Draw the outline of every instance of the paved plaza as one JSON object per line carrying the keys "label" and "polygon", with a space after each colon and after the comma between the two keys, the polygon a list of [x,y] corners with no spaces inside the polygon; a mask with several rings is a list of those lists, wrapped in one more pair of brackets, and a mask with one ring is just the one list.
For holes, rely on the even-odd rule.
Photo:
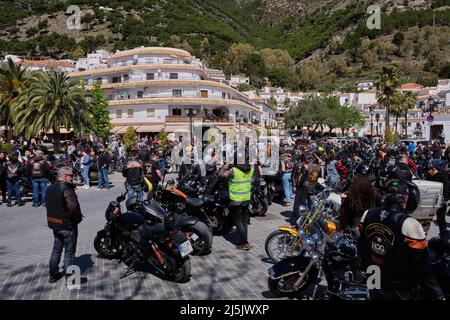
{"label": "paved plaza", "polygon": [[[55,284],[48,284],[48,263],[53,241],[52,231],[47,227],[45,208],[31,208],[31,202],[27,202],[26,206],[9,208],[4,205],[0,206],[0,299],[161,299],[165,300],[180,299],[186,300],[201,299],[274,299],[267,287],[267,269],[272,265],[268,262],[264,249],[264,245],[267,235],[281,225],[287,225],[291,212],[278,204],[273,204],[265,217],[253,217],[249,229],[249,240],[255,248],[247,252],[234,250],[236,237],[234,232],[224,236],[215,236],[212,251],[208,256],[191,256],[192,269],[189,283],[179,284],[162,280],[153,274],[138,272],[120,280],[120,276],[127,268],[115,260],[107,260],[98,256],[93,246],[93,241],[97,231],[103,228],[105,222],[104,213],[108,203],[116,198],[123,190],[123,178],[118,173],[111,176],[114,186],[110,191],[100,191],[93,188],[86,190],[78,188],[77,192],[85,218],[79,227],[79,234],[76,264],[81,267],[83,281],[80,290],[69,290],[62,279]],[[435,235],[438,231],[433,223],[428,236]]]}

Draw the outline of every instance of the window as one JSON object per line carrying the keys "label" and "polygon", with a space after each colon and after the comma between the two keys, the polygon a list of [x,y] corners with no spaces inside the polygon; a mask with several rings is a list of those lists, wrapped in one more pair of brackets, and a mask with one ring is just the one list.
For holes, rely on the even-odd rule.
{"label": "window", "polygon": [[181,109],[172,109],[172,115],[175,116],[181,116]]}
{"label": "window", "polygon": [[116,118],[122,118],[122,110],[116,110]]}
{"label": "window", "polygon": [[137,98],[143,98],[143,91],[137,91]]}
{"label": "window", "polygon": [[172,90],[173,92],[173,97],[182,97],[182,90]]}
{"label": "window", "polygon": [[128,109],[128,118],[132,118],[133,116],[133,109]]}
{"label": "window", "polygon": [[147,115],[147,117],[154,117],[155,115],[155,109],[153,108],[148,108],[146,109]]}
{"label": "window", "polygon": [[222,92],[222,99],[226,99],[226,93],[224,92]]}
{"label": "window", "polygon": [[201,97],[204,98],[208,98],[208,90],[201,90]]}
{"label": "window", "polygon": [[97,77],[96,80],[97,81],[101,83],[102,83],[102,77]]}
{"label": "window", "polygon": [[166,64],[172,64],[172,60],[171,59],[167,59],[167,58],[163,60],[163,63]]}
{"label": "window", "polygon": [[178,79],[178,73],[170,73],[170,79]]}
{"label": "window", "polygon": [[112,79],[112,83],[120,83],[121,81],[121,77],[113,77]]}
{"label": "window", "polygon": [[154,80],[155,78],[155,74],[153,73],[147,73],[146,75],[146,79],[149,80]]}
{"label": "window", "polygon": [[128,82],[129,80],[129,75],[128,74],[124,74],[123,76],[123,80],[124,82]]}

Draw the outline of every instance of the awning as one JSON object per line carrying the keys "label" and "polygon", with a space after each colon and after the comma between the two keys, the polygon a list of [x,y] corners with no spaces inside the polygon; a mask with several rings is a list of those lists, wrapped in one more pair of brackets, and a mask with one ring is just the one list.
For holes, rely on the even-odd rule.
{"label": "awning", "polygon": [[[66,134],[71,132],[72,131],[68,131],[64,128],[61,128],[59,133],[62,134]],[[49,134],[53,134],[53,129],[50,129],[50,130],[45,133]]]}
{"label": "awning", "polygon": [[123,127],[118,127],[118,129],[114,131],[114,134],[124,134],[127,130],[128,126],[121,126]]}
{"label": "awning", "polygon": [[143,132],[161,132],[162,128],[163,130],[163,125],[161,124],[155,124],[153,125],[143,125],[136,128],[136,132],[140,133]]}
{"label": "awning", "polygon": [[126,127],[124,126],[115,126],[117,127],[112,127],[114,128],[110,131],[113,133],[120,133],[117,131],[119,131],[124,128]]}

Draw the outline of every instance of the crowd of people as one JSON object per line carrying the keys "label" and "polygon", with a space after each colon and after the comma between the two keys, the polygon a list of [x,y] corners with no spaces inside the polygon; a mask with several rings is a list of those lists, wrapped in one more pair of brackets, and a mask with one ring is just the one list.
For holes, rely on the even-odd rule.
{"label": "crowd of people", "polygon": [[[423,179],[442,183],[444,200],[436,215],[442,244],[448,247],[448,233],[446,219],[448,212],[447,202],[449,198],[448,173],[450,162],[450,149],[441,140],[427,145],[404,144],[388,145],[382,142],[370,145],[358,139],[337,140],[327,139],[307,140],[303,139],[282,141],[278,169],[273,177],[281,188],[280,203],[291,210],[293,224],[302,214],[301,206],[310,207],[310,196],[317,192],[320,178],[324,178],[325,184],[341,195],[342,201],[339,211],[339,227],[341,231],[351,230],[362,239],[362,254],[367,264],[377,264],[388,270],[387,289],[380,294],[386,299],[396,294],[391,285],[399,280],[404,287],[399,295],[407,295],[412,280],[396,274],[399,268],[414,269],[415,281],[422,279],[417,273],[424,272],[427,248],[426,235],[420,223],[409,215],[408,206],[411,199],[410,184],[413,179]],[[98,169],[98,188],[110,189],[109,172],[113,160],[123,159],[122,174],[125,178],[129,197],[137,193],[139,199],[143,200],[147,191],[147,199],[153,199],[155,191],[170,167],[170,157],[174,148],[182,142],[182,137],[163,148],[159,145],[158,139],[138,138],[135,146],[125,151],[123,143],[120,139],[113,138],[109,141],[98,139],[68,142],[65,148],[65,157],[79,162],[85,188],[89,188],[89,170],[94,160]],[[207,149],[203,171],[198,164],[184,162],[177,168],[179,180],[187,176],[196,177],[204,183],[207,176],[214,172],[222,179],[228,181],[227,195],[230,212],[240,240],[236,248],[240,250],[250,250],[253,246],[248,242],[249,207],[255,179],[264,179],[262,168],[267,164],[259,162],[238,164],[236,146],[224,144],[224,156],[234,153],[234,162],[223,165],[219,164],[218,155],[214,149]],[[37,140],[24,144],[17,140],[11,153],[0,152],[0,184],[3,202],[12,207],[13,194],[19,207],[23,205],[19,177],[26,176],[32,179],[33,206],[49,206],[47,192],[57,187],[47,189],[52,172],[50,164],[55,163],[51,154],[45,156]],[[370,244],[386,235],[365,232],[375,224],[381,224],[395,235],[396,240],[384,245],[383,250],[375,250]],[[60,230],[55,230],[55,251],[52,257],[52,269],[67,236]],[[72,181],[74,170],[65,166],[56,178],[56,185]],[[191,157],[196,147],[189,145],[187,149],[177,148],[179,157]],[[262,149],[269,158],[272,148],[270,140]],[[79,207],[72,198],[77,220],[81,221]],[[59,210],[51,203],[50,210]],[[58,193],[72,192],[59,189]],[[406,259],[399,263],[399,256]]]}

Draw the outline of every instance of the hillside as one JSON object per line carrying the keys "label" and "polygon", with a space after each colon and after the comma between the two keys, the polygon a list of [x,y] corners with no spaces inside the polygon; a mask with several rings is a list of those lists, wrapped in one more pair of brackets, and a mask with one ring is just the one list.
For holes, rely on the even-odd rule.
{"label": "hillside", "polygon": [[[371,77],[379,64],[394,60],[398,61],[408,76],[434,81],[439,73],[445,75],[450,49],[450,0],[384,0],[380,1],[358,0],[161,0],[132,0],[128,2],[99,0],[94,3],[86,0],[50,1],[28,0],[2,1],[0,15],[0,52],[31,56],[45,56],[57,58],[73,58],[99,48],[112,50],[132,48],[138,46],[173,46],[186,49],[213,67],[224,69],[227,73],[246,72],[251,74],[253,85],[260,85],[265,75],[275,84],[291,87],[313,88],[322,87],[330,89],[338,85],[344,85],[357,79]],[[263,48],[278,48],[286,51],[298,67],[290,66],[290,62],[280,66],[264,66],[257,70],[261,63],[259,53]],[[366,29],[367,6],[375,2],[382,7],[382,30],[371,30]],[[82,10],[82,30],[71,30],[67,28],[65,10],[71,4],[79,5]],[[230,53],[230,47],[238,42],[250,45],[243,63],[235,63]],[[261,54],[264,63],[269,59]],[[250,56],[251,51],[255,51],[257,55]],[[112,9],[102,10],[101,6]]]}

